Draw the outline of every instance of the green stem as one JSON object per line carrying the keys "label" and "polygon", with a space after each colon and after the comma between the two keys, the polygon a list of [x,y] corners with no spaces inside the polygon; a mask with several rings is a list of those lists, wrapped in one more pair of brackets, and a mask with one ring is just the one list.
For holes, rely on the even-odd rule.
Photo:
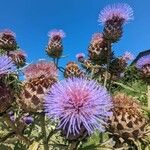
{"label": "green stem", "polygon": [[112,90],[111,89],[112,83],[113,73],[112,75],[111,73],[110,78],[108,85],[108,91]]}
{"label": "green stem", "polygon": [[103,137],[103,133],[100,133],[99,135],[100,139],[100,143],[103,143],[103,139],[104,141]]}
{"label": "green stem", "polygon": [[147,88],[147,95],[148,105],[149,110],[150,108],[150,85],[148,85]]}
{"label": "green stem", "polygon": [[56,66],[59,66],[59,58],[56,58]]}
{"label": "green stem", "polygon": [[44,150],[49,150],[48,141],[47,140],[46,129],[45,118],[45,114],[43,113],[41,114],[40,115],[41,129],[42,133],[43,141]]}
{"label": "green stem", "polygon": [[53,135],[59,131],[57,129],[53,129],[55,130],[52,130],[49,134],[47,138],[47,143]]}
{"label": "green stem", "polygon": [[55,60],[57,59],[53,58],[54,65],[55,63],[56,65]]}
{"label": "green stem", "polygon": [[92,80],[94,73],[94,68],[92,68],[90,77]]}
{"label": "green stem", "polygon": [[110,62],[111,58],[110,59],[111,53],[111,43],[112,42],[108,41],[108,50],[107,63],[107,68],[105,73],[104,84],[105,88],[107,85],[108,75],[110,66]]}
{"label": "green stem", "polygon": [[108,72],[106,70],[104,80],[104,84],[103,84],[105,88],[107,84]]}
{"label": "green stem", "polygon": [[81,141],[72,141],[70,145],[69,146],[69,150],[77,150],[78,146],[80,142]]}
{"label": "green stem", "polygon": [[14,131],[12,132],[11,132],[0,138],[0,142],[2,142],[6,141],[6,140],[16,134],[15,133]]}

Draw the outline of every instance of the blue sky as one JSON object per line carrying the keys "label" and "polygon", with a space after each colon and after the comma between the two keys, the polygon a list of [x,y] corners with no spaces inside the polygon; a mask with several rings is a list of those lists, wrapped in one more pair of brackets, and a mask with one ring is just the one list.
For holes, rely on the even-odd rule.
{"label": "blue sky", "polygon": [[114,50],[117,55],[121,55],[126,51],[131,51],[136,56],[140,51],[145,50],[150,48],[150,1],[132,0],[68,0],[1,0],[0,7],[0,29],[9,28],[15,32],[17,36],[17,41],[19,45],[28,55],[28,62],[35,61],[40,58],[48,58],[45,52],[45,48],[48,41],[47,32],[50,30],[55,28],[62,29],[66,32],[66,37],[64,40],[64,55],[69,54],[69,57],[65,58],[60,62],[64,64],[70,60],[75,60],[76,53],[82,52],[87,53],[87,49],[91,36],[94,32],[98,32],[102,31],[103,27],[97,21],[99,12],[103,9],[106,5],[120,2],[124,2],[130,4],[134,11],[134,21],[126,25],[124,29],[124,35],[120,42],[114,45]]}

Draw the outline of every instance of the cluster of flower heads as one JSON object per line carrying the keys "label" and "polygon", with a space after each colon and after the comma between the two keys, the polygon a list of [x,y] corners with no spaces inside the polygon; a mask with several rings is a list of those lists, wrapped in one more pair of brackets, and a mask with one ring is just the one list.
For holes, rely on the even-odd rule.
{"label": "cluster of flower heads", "polygon": [[117,17],[124,20],[124,22],[129,22],[127,21],[133,20],[133,11],[131,7],[127,4],[123,3],[119,3],[121,4],[115,4],[106,6],[100,13],[98,21],[104,24],[109,20],[111,20],[114,18],[112,17]]}
{"label": "cluster of flower heads", "polygon": [[104,125],[105,125],[108,118],[112,114],[110,110],[112,108],[112,104],[110,96],[105,88],[101,86],[97,83],[95,81],[91,81],[81,78],[68,78],[70,79],[63,80],[53,85],[47,94],[45,98],[45,110],[49,117],[55,120],[55,119],[59,119],[60,120],[59,127],[60,128],[64,130],[67,130],[67,136],[71,134],[73,135],[81,133],[80,132],[81,126],[83,125],[86,130],[87,130],[89,134],[93,133],[96,129],[102,132],[105,130]]}
{"label": "cluster of flower heads", "polygon": [[6,29],[0,32],[0,48],[3,54],[4,54],[10,57],[10,59],[11,57],[14,63],[17,67],[18,68],[25,66],[26,60],[26,56],[25,52],[24,52],[20,49],[18,47],[16,40],[16,36],[14,32],[8,29]]}
{"label": "cluster of flower heads", "polygon": [[[44,110],[47,115],[54,121],[59,121],[58,128],[67,133],[66,137],[77,135],[81,133],[83,128],[90,135],[96,130],[103,132],[105,131],[106,125],[108,125],[108,120],[113,123],[116,121],[118,125],[115,127],[120,134],[119,124],[123,126],[124,122],[119,123],[120,121],[120,116],[123,118],[126,114],[126,119],[129,120],[128,116],[131,116],[130,112],[134,112],[133,110],[128,109],[124,108],[129,111],[129,114],[125,111],[120,110],[120,106],[118,105],[123,103],[123,100],[126,101],[129,106],[135,104],[131,102],[123,95],[119,96],[113,100],[110,95],[106,88],[102,86],[94,80],[90,80],[86,78],[82,74],[83,72],[79,69],[77,64],[73,62],[68,63],[64,75],[67,79],[57,82],[56,78],[58,73],[55,63],[42,60],[35,64],[31,64],[24,69],[25,83],[20,97],[21,97],[19,102],[24,110],[29,111],[38,112],[40,109],[40,112]],[[93,35],[90,43],[89,50],[89,60],[84,60],[86,54],[80,53],[75,56],[81,62],[90,62],[89,64],[95,65],[97,60],[106,57],[105,61],[102,65],[106,68],[106,62],[108,55],[108,45],[109,41],[111,44],[119,40],[122,34],[122,25],[127,22],[133,19],[133,10],[129,5],[125,4],[113,4],[115,5],[110,5],[105,8],[101,12],[99,16],[99,22],[105,25],[103,33],[98,32]],[[50,57],[59,59],[61,57],[63,49],[62,40],[65,36],[64,30],[58,30],[54,29],[48,33],[49,38],[48,45],[46,52]],[[18,61],[24,61],[26,54],[21,51],[9,51],[9,57],[5,55],[0,56],[0,76],[11,72],[15,71],[16,67],[15,67],[14,63]],[[114,67],[108,69],[107,71],[113,74],[117,73],[121,74],[126,66],[128,60],[132,60],[133,56],[127,51],[122,57],[117,58],[113,57],[109,65]],[[137,68],[141,69],[146,66],[150,67],[150,54],[141,58],[137,63]],[[5,35],[15,37],[14,33],[8,30],[0,33],[0,39]],[[25,116],[23,119],[27,124],[33,122],[33,118],[30,116]],[[109,38],[106,37],[110,34],[108,33],[112,33]],[[115,117],[115,121],[110,119]],[[74,78],[75,74],[78,78]],[[120,111],[116,111],[118,106],[118,110]],[[133,124],[134,126],[134,122],[130,122]],[[118,113],[119,115],[114,116]],[[96,61],[94,62],[95,57]],[[3,87],[0,88],[3,90]],[[132,121],[132,117],[130,120]],[[143,121],[141,124],[143,125]]]}
{"label": "cluster of flower heads", "polygon": [[1,57],[0,55],[0,75],[4,75],[5,74],[14,72],[16,69],[16,67],[13,62],[11,58],[6,55],[2,55]]}

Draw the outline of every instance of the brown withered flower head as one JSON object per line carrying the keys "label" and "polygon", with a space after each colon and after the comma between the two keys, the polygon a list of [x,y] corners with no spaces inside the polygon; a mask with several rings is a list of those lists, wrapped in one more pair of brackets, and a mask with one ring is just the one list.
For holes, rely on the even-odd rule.
{"label": "brown withered flower head", "polygon": [[113,114],[110,118],[109,123],[109,125],[107,129],[109,133],[109,136],[113,138],[113,139],[116,143],[116,147],[120,145],[122,143],[126,143],[130,145],[132,142],[132,144],[139,140],[144,141],[144,140],[148,135],[150,132],[149,128],[148,130],[148,125],[149,125],[147,120],[144,116],[141,109],[139,104],[136,102],[134,98],[126,95],[122,93],[117,93],[117,94],[113,96],[113,102],[114,106],[113,110]]}
{"label": "brown withered flower head", "polygon": [[57,80],[57,69],[54,63],[52,62],[44,61],[40,61],[35,64],[32,64],[25,68],[24,73],[26,79],[23,85],[22,91],[20,95],[20,99],[18,101],[21,105],[22,108],[26,111],[39,112],[43,111],[43,99],[44,95],[47,91],[47,89],[51,87]]}

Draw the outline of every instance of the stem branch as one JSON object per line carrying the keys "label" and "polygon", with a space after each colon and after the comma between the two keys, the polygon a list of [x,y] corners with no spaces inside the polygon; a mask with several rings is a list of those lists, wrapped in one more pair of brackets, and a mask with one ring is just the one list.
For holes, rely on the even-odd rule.
{"label": "stem branch", "polygon": [[147,95],[148,105],[149,110],[150,108],[150,85],[148,85],[147,88]]}
{"label": "stem branch", "polygon": [[41,114],[40,115],[41,128],[42,132],[43,142],[44,150],[49,150],[48,141],[47,140],[46,129],[45,118],[45,114],[43,113]]}

